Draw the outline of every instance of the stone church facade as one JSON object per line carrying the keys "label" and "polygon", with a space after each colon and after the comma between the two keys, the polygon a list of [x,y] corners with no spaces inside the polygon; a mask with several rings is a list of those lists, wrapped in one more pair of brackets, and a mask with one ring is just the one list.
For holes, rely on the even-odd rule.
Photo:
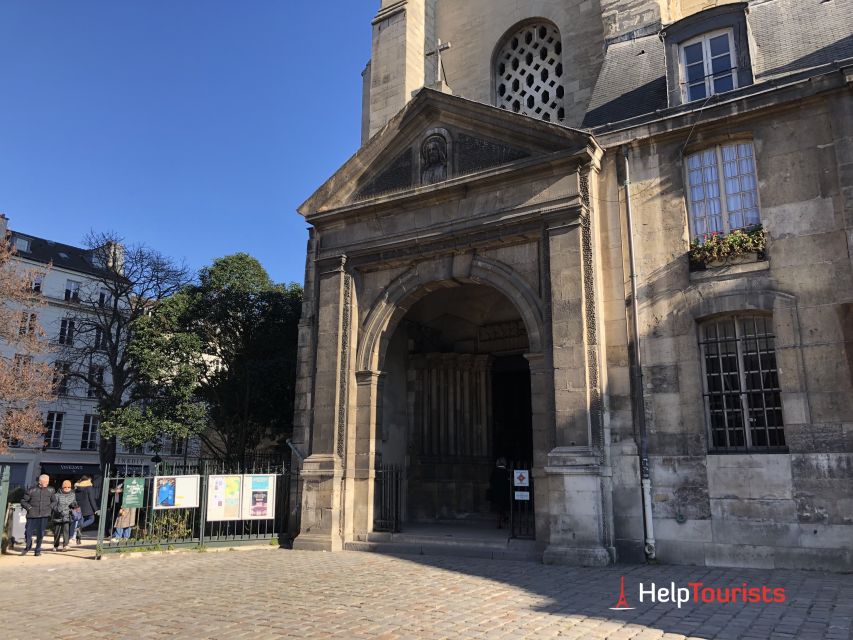
{"label": "stone church facade", "polygon": [[336,550],[375,539],[388,497],[382,474],[398,468],[397,527],[403,530],[433,523],[496,527],[489,499],[495,461],[505,459],[530,468],[535,549],[545,562],[597,565],[648,558],[683,564],[853,569],[853,145],[851,0],[763,0],[733,3],[685,0],[383,0],[373,24],[373,56],[364,74],[363,147],[299,209],[310,225],[293,444],[302,455],[294,548]]}

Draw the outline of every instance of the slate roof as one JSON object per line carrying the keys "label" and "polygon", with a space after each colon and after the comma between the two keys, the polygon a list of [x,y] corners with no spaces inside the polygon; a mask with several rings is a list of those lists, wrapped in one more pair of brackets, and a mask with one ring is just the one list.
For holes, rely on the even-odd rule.
{"label": "slate roof", "polygon": [[85,249],[48,240],[13,230],[11,236],[13,241],[17,237],[29,240],[29,252],[18,250],[17,255],[22,258],[45,264],[51,263],[57,267],[69,270],[97,276],[102,275],[104,270],[93,265],[91,251]]}
{"label": "slate roof", "polygon": [[[804,72],[853,57],[853,0],[750,0],[747,18],[753,45],[751,62],[756,85],[765,82]],[[666,72],[664,44],[656,33],[649,35],[647,29],[644,34],[631,40],[613,42],[609,45],[583,124],[585,128],[594,128],[667,109]],[[749,92],[749,86],[730,93]]]}

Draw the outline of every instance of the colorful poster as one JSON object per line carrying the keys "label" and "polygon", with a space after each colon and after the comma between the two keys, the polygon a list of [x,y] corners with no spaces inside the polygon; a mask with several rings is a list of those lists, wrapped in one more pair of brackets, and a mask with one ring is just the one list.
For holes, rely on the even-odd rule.
{"label": "colorful poster", "polygon": [[275,510],[275,494],[276,474],[245,474],[243,478],[242,505],[242,519],[246,520],[273,519]]}
{"label": "colorful poster", "polygon": [[140,477],[130,477],[123,480],[123,493],[122,506],[126,508],[144,508],[145,479]]}
{"label": "colorful poster", "polygon": [[154,509],[165,509],[194,508],[199,506],[199,475],[185,475],[183,476],[156,476],[154,480],[153,503]]}
{"label": "colorful poster", "polygon": [[206,518],[208,522],[232,520],[240,520],[241,509],[242,475],[212,475],[208,477],[207,511]]}

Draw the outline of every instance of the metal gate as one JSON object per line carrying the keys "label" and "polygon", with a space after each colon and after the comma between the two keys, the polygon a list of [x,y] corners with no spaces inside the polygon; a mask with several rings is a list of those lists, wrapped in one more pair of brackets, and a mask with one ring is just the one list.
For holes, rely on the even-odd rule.
{"label": "metal gate", "polygon": [[399,466],[379,464],[376,471],[376,505],[374,523],[374,530],[384,532],[400,532],[402,501],[402,470]]}
{"label": "metal gate", "polygon": [[511,497],[510,520],[511,537],[521,539],[535,539],[535,523],[534,490],[531,465],[529,462],[511,462],[510,467]]}
{"label": "metal gate", "polygon": [[[282,543],[287,534],[291,480],[291,471],[280,458],[258,459],[245,465],[203,460],[185,465],[162,463],[153,475],[122,473],[120,468],[106,467],[102,485],[97,550],[97,557],[108,552],[184,547],[233,546],[265,540]],[[180,507],[178,482],[195,494],[194,506]],[[240,477],[229,489],[224,488],[224,476]],[[222,507],[215,517],[209,517],[217,507]],[[234,493],[239,493],[238,504],[234,504]]]}

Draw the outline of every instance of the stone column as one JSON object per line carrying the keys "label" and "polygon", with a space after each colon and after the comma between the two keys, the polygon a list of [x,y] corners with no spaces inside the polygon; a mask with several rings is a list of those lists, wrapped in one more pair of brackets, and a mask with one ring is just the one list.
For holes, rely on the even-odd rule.
{"label": "stone column", "polygon": [[382,380],[383,374],[377,371],[366,370],[357,372],[356,407],[355,429],[351,430],[352,434],[349,443],[352,449],[352,467],[347,469],[348,480],[347,485],[352,487],[347,496],[347,511],[352,514],[352,534],[355,539],[372,532],[374,523],[374,501],[376,470],[376,446],[377,434],[380,427],[378,410],[382,389]]}
{"label": "stone column", "polygon": [[548,453],[544,473],[547,492],[548,545],[543,555],[544,563],[595,566],[606,565],[612,561],[612,550],[608,548],[602,494],[602,476],[600,428],[592,438],[593,418],[598,425],[598,362],[595,353],[595,314],[593,259],[585,210],[579,220],[547,230],[551,298],[555,433],[556,446]]}
{"label": "stone column", "polygon": [[303,486],[302,497],[301,531],[294,543],[294,549],[340,550],[342,546],[341,498],[347,415],[347,397],[349,377],[351,300],[352,279],[345,269],[346,257],[342,256],[339,264],[331,270],[320,270],[318,278],[319,300],[317,321],[316,364],[311,455],[304,461],[301,473]]}

